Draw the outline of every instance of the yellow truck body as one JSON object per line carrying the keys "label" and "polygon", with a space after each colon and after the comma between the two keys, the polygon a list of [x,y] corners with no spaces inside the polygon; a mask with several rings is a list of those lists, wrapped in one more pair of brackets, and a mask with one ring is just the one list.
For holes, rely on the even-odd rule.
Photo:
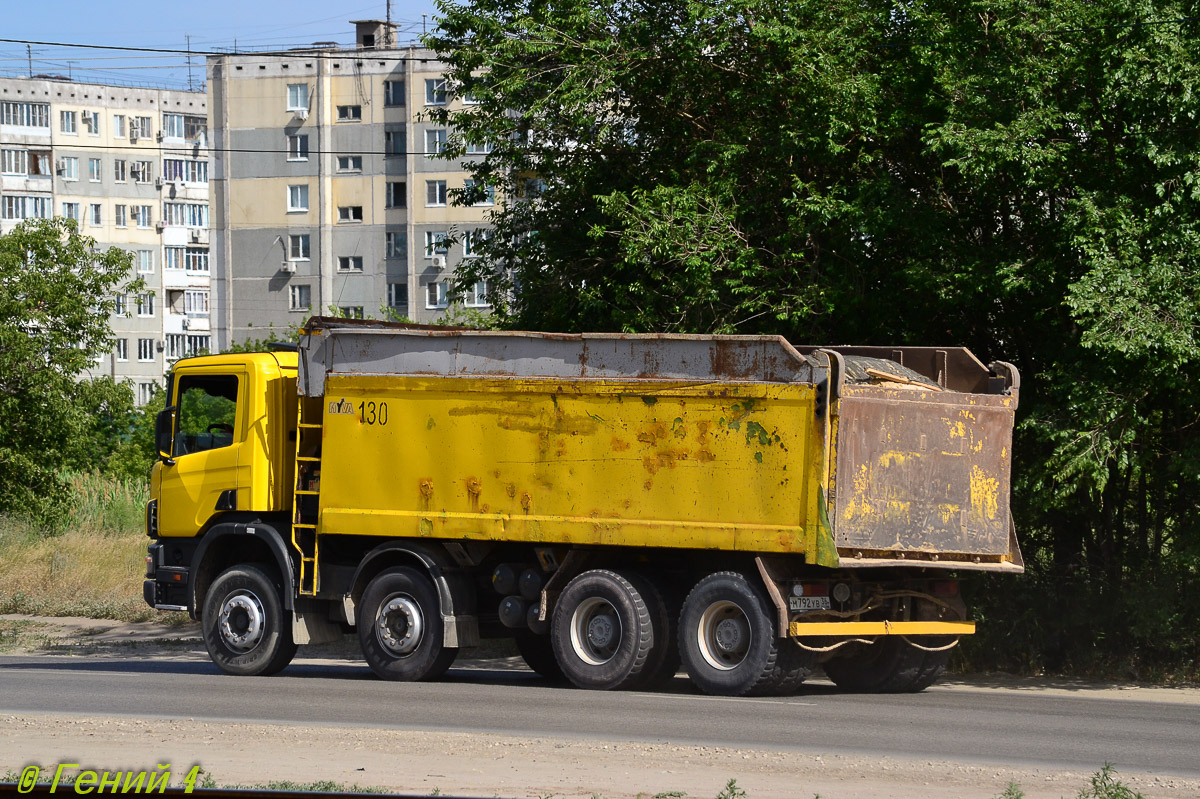
{"label": "yellow truck body", "polygon": [[962,349],[794,347],[779,337],[570,335],[449,330],[313,319],[296,351],[181,360],[159,428],[161,458],[153,477],[146,599],[153,606],[188,610],[204,621],[210,654],[228,672],[262,673],[283,667],[296,646],[356,630],[371,668],[387,679],[427,679],[445,670],[457,650],[490,635],[511,634],[534,669],[592,688],[637,687],[682,667],[703,690],[718,694],[786,690],[819,665],[840,684],[864,690],[920,690],[936,675],[955,636],[971,632],[954,574],[974,570],[1021,571],[1008,503],[1012,423],[1020,383],[1016,370],[1000,361],[985,367]]}

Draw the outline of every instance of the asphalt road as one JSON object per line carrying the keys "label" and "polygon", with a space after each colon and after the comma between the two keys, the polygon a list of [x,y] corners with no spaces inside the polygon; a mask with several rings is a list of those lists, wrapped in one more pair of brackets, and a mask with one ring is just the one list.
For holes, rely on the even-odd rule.
{"label": "asphalt road", "polygon": [[715,698],[698,695],[682,677],[661,693],[596,693],[548,685],[525,670],[454,668],[438,683],[400,684],[377,681],[365,666],[296,662],[275,678],[238,678],[222,675],[209,662],[71,657],[0,657],[0,713],[53,713],[356,726],[644,741],[828,753],[912,757],[1093,771],[1107,761],[1122,771],[1200,777],[1200,702],[1137,701],[1108,692],[935,688],[918,695],[870,696],[843,694],[823,684],[807,686],[799,696],[775,699]]}

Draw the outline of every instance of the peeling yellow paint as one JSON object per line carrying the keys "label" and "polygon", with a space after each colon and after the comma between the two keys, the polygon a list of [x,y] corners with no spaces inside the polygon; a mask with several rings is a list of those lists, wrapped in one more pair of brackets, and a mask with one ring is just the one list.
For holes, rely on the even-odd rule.
{"label": "peeling yellow paint", "polygon": [[970,481],[970,491],[971,505],[973,512],[989,520],[995,520],[998,509],[999,492],[999,483],[997,479],[989,476],[978,466],[972,466]]}
{"label": "peeling yellow paint", "polygon": [[902,466],[911,458],[920,457],[915,453],[907,453],[899,451],[891,451],[883,453],[879,456],[878,461],[879,466],[886,468],[893,466]]}

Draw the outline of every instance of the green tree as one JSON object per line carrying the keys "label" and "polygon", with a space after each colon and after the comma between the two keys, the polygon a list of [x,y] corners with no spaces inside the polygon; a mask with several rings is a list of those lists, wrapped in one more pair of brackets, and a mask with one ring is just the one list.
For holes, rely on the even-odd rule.
{"label": "green tree", "polygon": [[1193,377],[1200,354],[1200,149],[1194,145],[1200,111],[1200,36],[1189,6],[1158,0],[898,3],[869,0],[634,3],[515,0],[441,1],[439,28],[427,40],[448,63],[450,87],[472,102],[432,109],[430,118],[453,129],[445,157],[466,162],[475,182],[458,200],[469,204],[487,184],[508,199],[492,215],[495,233],[456,278],[461,287],[495,273],[504,324],[545,329],[779,333],[795,341],[968,345],[981,357],[1013,360],[1026,376],[1015,453],[1014,503],[1030,569],[1025,580],[982,581],[977,591],[982,613],[1010,619],[974,644],[1006,664],[1058,668],[1111,662],[1184,665],[1195,673],[1200,663],[1200,634],[1187,621],[1200,611],[1200,383]]}
{"label": "green tree", "polygon": [[80,463],[82,444],[95,428],[90,412],[110,402],[120,402],[111,391],[105,400],[103,390],[77,382],[98,354],[109,350],[113,339],[108,319],[115,310],[115,291],[141,289],[141,282],[130,282],[132,256],[116,248],[98,252],[94,240],[81,234],[72,220],[28,220],[0,237],[0,417],[5,421],[0,427],[0,513],[23,512],[39,523],[50,525],[61,518],[70,498],[62,470]]}

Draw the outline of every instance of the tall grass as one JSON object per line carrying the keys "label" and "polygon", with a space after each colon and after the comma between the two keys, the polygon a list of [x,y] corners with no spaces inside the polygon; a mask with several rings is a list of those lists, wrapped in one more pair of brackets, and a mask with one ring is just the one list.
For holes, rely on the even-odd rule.
{"label": "tall grass", "polygon": [[149,490],[145,482],[82,473],[71,478],[74,501],[70,520],[64,532],[48,536],[29,521],[12,517],[0,517],[0,613],[25,613],[50,616],[77,616],[131,621],[157,619],[167,620],[179,614],[162,614],[146,606],[141,595],[147,539],[144,534],[144,513]]}

